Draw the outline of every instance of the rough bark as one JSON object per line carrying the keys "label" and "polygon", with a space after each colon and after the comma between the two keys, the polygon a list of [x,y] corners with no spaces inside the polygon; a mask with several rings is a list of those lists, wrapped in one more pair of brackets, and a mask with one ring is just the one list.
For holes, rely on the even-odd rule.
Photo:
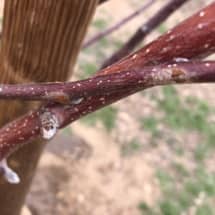
{"label": "rough bark", "polygon": [[[24,0],[20,1],[16,0],[7,0],[5,3],[3,27],[2,40],[0,58],[0,68],[1,70],[0,83],[14,83],[65,81],[70,74],[71,69],[74,64],[82,42],[87,27],[96,6],[98,0],[84,0],[80,1],[76,0]],[[9,163],[18,173],[21,178],[21,183],[17,185],[8,184],[3,178],[0,178],[0,200],[1,204],[0,213],[3,215],[18,215],[24,202],[26,194],[35,171],[36,166],[44,145],[43,141],[39,140],[31,144],[28,144],[16,153],[11,156]],[[23,113],[34,106],[39,105],[35,103],[11,102],[0,102],[0,125]]]}

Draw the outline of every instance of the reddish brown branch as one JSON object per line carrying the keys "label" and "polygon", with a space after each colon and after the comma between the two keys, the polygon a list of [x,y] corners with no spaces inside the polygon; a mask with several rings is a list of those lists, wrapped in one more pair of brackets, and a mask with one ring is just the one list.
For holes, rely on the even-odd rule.
{"label": "reddish brown branch", "polygon": [[[132,93],[154,86],[178,83],[190,83],[215,82],[215,62],[208,61],[206,62],[197,62],[185,62],[166,64],[155,66],[148,66],[141,69],[140,70],[124,71],[114,74],[105,75],[77,83],[81,83],[80,88],[79,101],[78,103],[69,105],[51,104],[43,107],[39,110],[27,114],[23,117],[7,125],[0,130],[0,160],[7,156],[19,146],[41,134],[45,138],[50,139],[56,132],[57,128],[61,128],[83,116],[100,108],[116,101],[120,98],[124,97]],[[61,84],[56,84],[56,87],[61,87]],[[85,91],[87,93],[90,92],[86,97]],[[98,94],[91,93],[98,91]],[[66,88],[67,84],[63,86]]]}
{"label": "reddish brown branch", "polygon": [[[206,62],[188,61],[187,59],[194,58],[207,55],[211,53],[215,50],[215,21],[214,17],[215,3],[213,3],[182,23],[171,31],[166,34],[139,51],[106,69],[100,71],[97,75],[103,75],[100,77],[96,77],[83,81],[88,87],[82,86],[82,90],[86,91],[93,89],[100,92],[101,94],[87,94],[82,98],[84,92],[80,91],[81,98],[77,97],[78,100],[71,102],[72,104],[65,105],[53,103],[42,107],[38,110],[28,113],[22,117],[4,126],[0,131],[0,160],[6,157],[15,150],[30,140],[40,136],[49,140],[56,133],[57,129],[63,127],[85,115],[109,104],[147,87],[151,87],[156,85],[176,83],[211,82],[215,81],[215,62]],[[112,91],[105,91],[105,87],[112,87]],[[89,80],[94,83],[89,85]],[[114,82],[113,86],[109,82]],[[103,89],[106,93],[102,93]],[[168,65],[166,62],[170,62]]]}
{"label": "reddish brown branch", "polygon": [[212,3],[183,22],[168,32],[157,39],[131,55],[127,56],[122,60],[116,63],[111,66],[99,71],[99,73],[107,74],[108,73],[114,73],[120,70],[127,70],[136,68],[140,68],[147,65],[154,65],[159,64],[163,62],[174,60],[174,58],[201,58],[213,53],[215,50],[215,18],[214,20],[215,3]]}
{"label": "reddish brown branch", "polygon": [[86,48],[88,47],[102,38],[110,34],[114,31],[115,31],[127,23],[140,14],[144,11],[156,1],[154,0],[150,0],[141,7],[134,12],[123,19],[121,20],[117,23],[104,31],[99,33],[88,40],[83,44],[82,48]]}
{"label": "reddish brown branch", "polygon": [[[99,75],[95,77],[84,80],[74,82],[66,83],[49,83],[33,84],[11,85],[1,85],[0,99],[12,99],[35,100],[45,100],[51,102],[58,102],[56,103],[75,105],[81,103],[85,99],[89,97],[96,96],[104,96],[108,94],[126,92],[130,89],[139,90],[155,85],[157,85],[169,83],[169,81],[178,81],[173,78],[178,78],[178,76],[174,77],[171,76],[171,73],[178,72],[189,71],[184,75],[184,79],[180,79],[180,81],[184,82],[189,79],[196,81],[192,78],[196,77],[198,81],[202,81],[209,82],[214,80],[212,75],[211,79],[203,79],[199,79],[199,75],[203,72],[213,74],[213,70],[215,63],[210,61],[206,62],[186,62],[188,59],[179,58],[175,58],[176,62],[171,63],[167,65],[165,64],[161,66],[147,66],[141,69],[136,69],[124,71],[119,71],[118,73],[114,73],[105,75]],[[162,79],[163,78],[158,75],[167,76]],[[186,63],[182,63],[184,60]],[[197,65],[200,69],[198,70]],[[197,69],[199,72],[196,72]],[[208,67],[204,65],[208,65]]]}
{"label": "reddish brown branch", "polygon": [[104,62],[101,68],[104,68],[110,65],[119,60],[130,53],[144,40],[147,35],[163,22],[175,11],[186,2],[188,1],[186,0],[171,0],[153,16],[137,30],[133,36],[124,44],[122,48],[121,48],[109,58]]}

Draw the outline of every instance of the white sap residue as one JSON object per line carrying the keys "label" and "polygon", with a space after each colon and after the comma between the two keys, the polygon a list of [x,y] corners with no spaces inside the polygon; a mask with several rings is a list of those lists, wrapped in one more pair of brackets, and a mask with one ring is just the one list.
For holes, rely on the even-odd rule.
{"label": "white sap residue", "polygon": [[16,184],[20,183],[20,179],[16,172],[13,171],[7,164],[7,163],[6,159],[4,159],[0,161],[0,171],[3,175],[6,180],[10,183],[12,184]]}
{"label": "white sap residue", "polygon": [[178,63],[183,62],[189,62],[189,59],[180,57],[176,57],[175,59],[174,57],[174,61]]}
{"label": "white sap residue", "polygon": [[59,125],[57,117],[52,113],[47,111],[43,113],[40,118],[41,120],[41,130],[42,136],[43,138],[48,140],[52,138],[57,132]]}

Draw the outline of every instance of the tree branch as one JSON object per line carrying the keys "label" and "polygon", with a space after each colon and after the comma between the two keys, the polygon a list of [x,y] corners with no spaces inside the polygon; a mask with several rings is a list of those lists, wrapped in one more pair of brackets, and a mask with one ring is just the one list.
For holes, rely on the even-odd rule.
{"label": "tree branch", "polygon": [[109,34],[123,26],[123,25],[127,23],[140,14],[153,4],[156,1],[154,0],[149,0],[149,1],[144,4],[144,5],[128,16],[121,20],[117,23],[104,31],[99,33],[88,40],[83,44],[82,48],[86,48],[88,47],[99,40],[105,36],[109,35]]}
{"label": "tree branch", "polygon": [[[129,70],[105,75],[99,75],[95,77],[84,80],[66,83],[51,83],[31,84],[11,85],[1,84],[0,99],[10,99],[33,100],[48,101],[62,104],[75,105],[79,104],[86,98],[94,96],[104,96],[108,94],[127,92],[128,89],[141,90],[156,85],[161,85],[171,83],[172,80],[177,83],[180,81],[186,82],[186,80],[197,81],[213,82],[213,76],[208,79],[202,77],[202,72],[208,74],[213,74],[214,62],[210,61],[203,62],[193,61],[189,62],[187,59],[181,58],[175,58],[176,62],[169,63],[168,65],[148,66],[138,69]],[[198,71],[197,65],[200,69]],[[180,76],[179,80],[177,78]]]}
{"label": "tree branch", "polygon": [[215,6],[215,2],[214,2],[181,23],[174,28],[169,31],[141,49],[119,61],[111,66],[99,71],[99,73],[105,74],[118,72],[119,69],[126,70],[142,67],[148,65],[154,65],[174,60],[174,58],[185,58],[189,59],[194,58],[203,58],[215,52],[215,21],[214,16]]}
{"label": "tree branch", "polygon": [[171,0],[166,4],[153,16],[137,30],[133,36],[124,44],[122,48],[121,48],[109,58],[105,61],[101,67],[102,68],[104,68],[110,65],[119,60],[133,51],[137,45],[141,43],[150,32],[152,31],[163,22],[175,11],[186,2],[188,1],[186,0]]}
{"label": "tree branch", "polygon": [[[95,77],[77,82],[68,84],[69,87],[76,87],[70,91],[72,96],[68,96],[72,102],[68,104],[63,104],[49,103],[36,110],[30,112],[0,129],[0,160],[2,161],[21,146],[29,141],[38,137],[49,139],[53,137],[59,128],[63,127],[85,115],[145,88],[159,85],[179,83],[190,83],[215,82],[215,62],[207,61],[208,62],[192,61],[188,60],[197,57],[202,57],[215,51],[215,21],[214,17],[215,3],[211,4],[167,33],[137,52],[127,57],[115,64],[97,73]],[[45,95],[48,88],[53,85],[66,89],[67,84],[55,84],[43,85],[43,90],[34,88],[35,92],[44,93],[42,96],[46,95],[53,93],[51,90]],[[2,92],[6,92],[6,88],[2,85]],[[37,87],[32,85],[29,87]],[[5,171],[5,165],[3,161]]]}
{"label": "tree branch", "polygon": [[[53,137],[57,131],[58,128],[64,127],[78,118],[96,110],[132,93],[154,86],[179,83],[192,83],[215,82],[215,61],[210,61],[202,62],[196,61],[191,62],[176,62],[169,64],[164,64],[156,66],[147,66],[139,70],[123,71],[115,74],[111,74],[100,76],[98,80],[97,77],[83,81],[79,87],[81,92],[85,92],[85,90],[94,92],[96,90],[100,92],[100,93],[92,95],[90,94],[85,97],[80,96],[79,103],[67,105],[55,104],[48,104],[35,111],[32,111],[24,116],[8,124],[1,129],[0,130],[0,160],[8,156],[12,152],[17,149],[17,147],[35,138],[41,134],[44,139],[49,139]],[[106,90],[110,87],[110,91]],[[58,84],[59,87],[62,84]]]}

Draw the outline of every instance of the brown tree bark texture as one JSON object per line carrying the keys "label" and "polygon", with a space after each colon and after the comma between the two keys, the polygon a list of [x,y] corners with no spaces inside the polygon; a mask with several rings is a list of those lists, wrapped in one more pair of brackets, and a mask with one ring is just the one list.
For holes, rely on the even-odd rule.
{"label": "brown tree bark texture", "polygon": [[[16,83],[39,82],[64,81],[69,77],[72,68],[76,60],[84,36],[88,25],[94,12],[97,2],[97,0],[40,0],[7,0],[5,2],[2,37],[0,55],[0,83]],[[27,145],[10,157],[9,164],[19,175],[21,179],[21,183],[17,185],[12,185],[8,183],[2,178],[0,178],[0,215],[19,215],[27,193],[39,159],[40,155],[45,144],[41,139],[37,141]],[[27,103],[15,101],[16,102],[0,101],[0,125],[2,125],[11,119],[20,115],[29,109],[39,104],[37,103]]]}

